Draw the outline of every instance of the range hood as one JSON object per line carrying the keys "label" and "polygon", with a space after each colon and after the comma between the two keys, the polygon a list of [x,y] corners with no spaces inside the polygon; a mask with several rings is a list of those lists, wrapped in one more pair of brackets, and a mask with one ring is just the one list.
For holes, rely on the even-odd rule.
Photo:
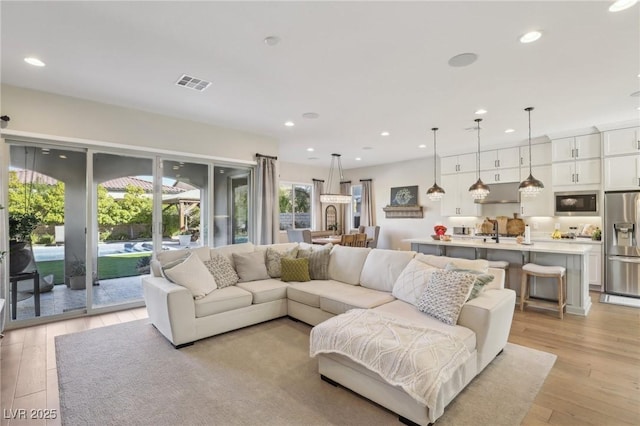
{"label": "range hood", "polygon": [[511,183],[489,184],[490,191],[489,195],[484,199],[479,199],[475,200],[475,203],[484,204],[497,204],[516,203],[520,203],[519,182],[515,182]]}

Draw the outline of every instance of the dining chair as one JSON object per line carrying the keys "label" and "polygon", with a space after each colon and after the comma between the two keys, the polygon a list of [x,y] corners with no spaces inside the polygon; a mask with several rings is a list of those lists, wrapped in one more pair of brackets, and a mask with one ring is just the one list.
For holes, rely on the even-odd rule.
{"label": "dining chair", "polygon": [[312,236],[310,230],[303,230],[287,229],[288,242],[301,242],[312,243]]}
{"label": "dining chair", "polygon": [[344,246],[355,247],[356,241],[356,235],[358,234],[344,234],[341,236],[341,240],[340,245]]}
{"label": "dining chair", "polygon": [[366,247],[367,245],[367,234],[365,233],[359,233],[354,235],[356,236],[355,242],[355,246],[358,247]]}
{"label": "dining chair", "polygon": [[360,226],[358,230],[359,233],[366,233],[368,241],[367,243],[367,247],[376,248],[380,231],[380,226]]}

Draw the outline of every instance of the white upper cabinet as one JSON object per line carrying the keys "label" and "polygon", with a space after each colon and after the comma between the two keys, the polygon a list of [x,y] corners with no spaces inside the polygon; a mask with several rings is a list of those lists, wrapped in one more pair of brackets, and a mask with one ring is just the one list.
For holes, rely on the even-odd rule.
{"label": "white upper cabinet", "polygon": [[481,152],[480,161],[480,170],[490,170],[512,168],[520,166],[519,161],[519,147],[515,147],[513,148],[509,148],[485,151]]}
{"label": "white upper cabinet", "polygon": [[593,160],[588,160],[559,163],[553,163],[552,168],[552,180],[553,186],[597,185],[600,185],[601,165],[601,159],[595,159]]}
{"label": "white upper cabinet", "polygon": [[516,167],[516,168],[501,169],[489,170],[483,170],[479,173],[482,180],[485,184],[499,183],[518,182],[520,181],[520,168]]}
{"label": "white upper cabinet", "polygon": [[640,189],[640,154],[629,155],[614,157],[608,157],[604,159],[604,190],[636,190]]}
{"label": "white upper cabinet", "polygon": [[450,174],[464,172],[472,172],[476,171],[476,153],[469,153],[465,154],[450,156],[446,156],[441,158],[441,175]]}
{"label": "white upper cabinet", "polygon": [[604,133],[604,155],[608,156],[628,154],[635,154],[640,153],[640,128],[638,127],[608,131]]}
{"label": "white upper cabinet", "polygon": [[556,139],[552,140],[552,158],[553,162],[569,161],[573,161],[585,159],[600,158],[600,148],[601,138],[600,133],[586,135],[566,138]]}
{"label": "white upper cabinet", "polygon": [[[531,146],[531,150],[532,166],[541,165],[551,164],[552,160],[552,155],[551,142],[536,144]],[[529,149],[528,145],[526,146],[520,146],[520,166],[525,167],[528,172],[529,162]]]}
{"label": "white upper cabinet", "polygon": [[477,180],[476,173],[468,172],[470,173],[464,173],[450,174],[441,176],[441,185],[445,192],[441,202],[441,216],[480,216],[480,205],[475,203],[472,197],[468,192],[468,188]]}

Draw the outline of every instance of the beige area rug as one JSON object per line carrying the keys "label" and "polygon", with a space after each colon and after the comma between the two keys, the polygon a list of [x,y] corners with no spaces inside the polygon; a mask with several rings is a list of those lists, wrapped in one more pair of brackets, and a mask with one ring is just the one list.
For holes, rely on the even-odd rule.
{"label": "beige area rug", "polygon": [[[317,361],[308,356],[310,326],[283,318],[199,341],[192,346],[177,350],[146,320],[137,321],[56,337],[56,349],[62,422],[66,425],[366,425],[399,425],[396,415],[341,387],[334,387],[321,380],[317,371]],[[520,425],[555,360],[555,355],[508,343],[504,351],[449,406],[435,425]]]}

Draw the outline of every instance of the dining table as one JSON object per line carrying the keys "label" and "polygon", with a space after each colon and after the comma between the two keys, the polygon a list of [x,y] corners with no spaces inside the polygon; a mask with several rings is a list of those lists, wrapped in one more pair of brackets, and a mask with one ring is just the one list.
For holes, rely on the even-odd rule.
{"label": "dining table", "polygon": [[312,243],[315,244],[322,245],[330,243],[334,245],[339,245],[341,244],[342,236],[340,235],[333,235],[335,236],[330,236],[316,237],[312,238]]}

